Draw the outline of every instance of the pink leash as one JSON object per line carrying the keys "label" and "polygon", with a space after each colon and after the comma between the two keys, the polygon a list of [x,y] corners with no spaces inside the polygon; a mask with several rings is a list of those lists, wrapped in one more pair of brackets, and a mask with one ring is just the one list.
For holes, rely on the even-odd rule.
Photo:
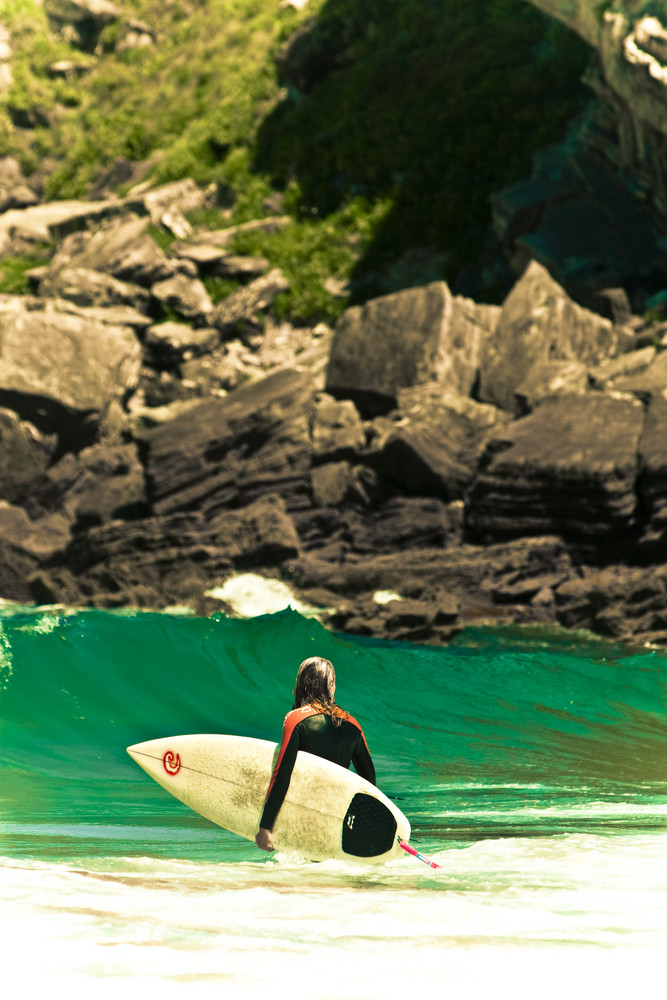
{"label": "pink leash", "polygon": [[409,845],[408,843],[403,841],[400,837],[397,837],[398,845],[409,854],[417,858],[424,863],[433,868],[437,869],[441,868],[441,866],[423,855],[414,848]]}

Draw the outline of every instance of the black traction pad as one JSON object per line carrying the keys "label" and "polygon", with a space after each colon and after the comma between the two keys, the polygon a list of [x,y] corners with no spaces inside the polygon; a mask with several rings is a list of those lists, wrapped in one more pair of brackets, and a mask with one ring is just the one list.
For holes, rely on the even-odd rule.
{"label": "black traction pad", "polygon": [[391,850],[396,838],[397,826],[395,817],[385,804],[373,796],[363,793],[356,793],[352,800],[343,821],[342,832],[342,849],[347,854],[358,857],[371,857],[383,854]]}

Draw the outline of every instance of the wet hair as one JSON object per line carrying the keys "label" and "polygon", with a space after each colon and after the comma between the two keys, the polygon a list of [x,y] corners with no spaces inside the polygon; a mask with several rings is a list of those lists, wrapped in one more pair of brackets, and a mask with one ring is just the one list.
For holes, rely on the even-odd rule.
{"label": "wet hair", "polygon": [[334,724],[339,725],[342,718],[347,718],[347,714],[336,704],[334,697],[336,681],[334,667],[329,660],[315,656],[305,660],[300,664],[297,674],[294,691],[294,710],[306,705],[310,705],[326,714],[330,715]]}

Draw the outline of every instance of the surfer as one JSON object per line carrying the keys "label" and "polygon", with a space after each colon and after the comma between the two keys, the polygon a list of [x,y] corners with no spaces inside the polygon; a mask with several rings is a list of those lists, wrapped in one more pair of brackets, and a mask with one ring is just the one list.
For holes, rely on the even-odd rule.
{"label": "surfer", "polygon": [[334,699],[336,682],[334,668],[329,660],[319,657],[310,657],[302,662],[298,669],[294,692],[294,707],[285,717],[281,746],[267,794],[259,829],[254,841],[261,850],[274,851],[272,829],[288,789],[298,750],[302,750],[326,759],[346,768],[352,763],[360,776],[375,784],[375,771],[362,729],[356,720],[337,705]]}

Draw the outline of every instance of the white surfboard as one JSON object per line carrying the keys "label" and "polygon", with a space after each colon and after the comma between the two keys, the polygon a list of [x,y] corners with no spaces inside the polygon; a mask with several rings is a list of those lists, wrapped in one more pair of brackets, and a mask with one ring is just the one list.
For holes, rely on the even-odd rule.
{"label": "white surfboard", "polygon": [[[277,850],[291,851],[308,860],[344,859],[378,864],[403,855],[397,839],[409,841],[410,825],[405,816],[379,789],[353,772],[316,756],[299,751],[287,793],[274,827],[274,843]],[[276,743],[252,738],[212,734],[198,734],[156,739],[128,747],[127,752],[160,785],[199,814],[230,831],[252,841],[257,833],[266,795],[279,748]]]}

